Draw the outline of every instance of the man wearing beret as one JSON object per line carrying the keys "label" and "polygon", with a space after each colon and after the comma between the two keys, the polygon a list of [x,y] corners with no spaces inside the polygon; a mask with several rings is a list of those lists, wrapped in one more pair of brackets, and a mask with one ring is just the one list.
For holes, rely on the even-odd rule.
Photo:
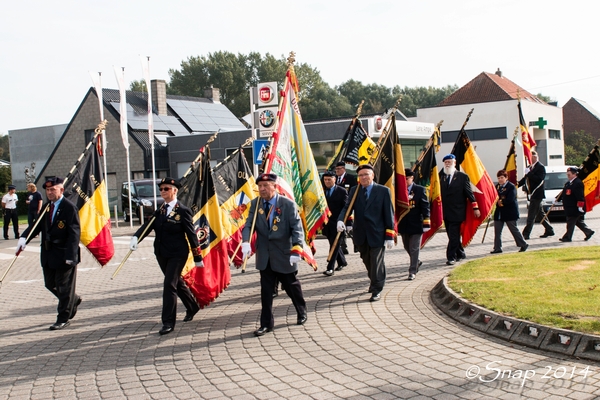
{"label": "man wearing beret", "polygon": [[410,256],[410,262],[408,280],[414,280],[419,269],[422,264],[419,258],[422,234],[430,230],[430,208],[425,188],[414,183],[414,172],[409,169],[405,169],[405,174],[407,185],[409,204],[409,212],[399,221],[398,228],[398,232],[401,236],[404,248]]}
{"label": "man wearing beret", "polygon": [[[374,174],[373,167],[369,164],[363,164],[357,168],[359,184],[351,189],[347,201],[338,218],[337,229],[341,232],[347,229],[343,221],[348,210],[355,212],[353,241],[367,270],[370,281],[369,292],[371,296],[370,301],[380,301],[381,293],[385,284],[386,274],[384,259],[386,249],[392,249],[394,242],[394,218],[390,191],[387,187],[374,183]],[[356,192],[355,203],[351,203]]]}
{"label": "man wearing beret", "polygon": [[304,299],[300,282],[297,278],[298,264],[303,246],[304,232],[296,205],[292,200],[278,194],[276,188],[277,174],[266,173],[259,176],[256,181],[259,189],[259,196],[251,201],[249,209],[249,214],[242,232],[242,251],[244,259],[251,254],[250,235],[252,229],[256,234],[256,269],[260,270],[261,302],[262,307],[260,319],[260,328],[253,332],[255,336],[262,336],[274,329],[273,305],[273,295],[276,279],[282,284],[283,288],[291,299],[297,314],[297,325],[303,325],[307,320],[306,303]]}
{"label": "man wearing beret", "polygon": [[[331,171],[326,171],[323,176],[325,195],[328,207],[331,213],[327,224],[323,227],[322,232],[328,239],[330,246],[330,254],[331,248],[337,236],[337,222],[341,211],[344,207],[347,201],[348,193],[345,189],[336,184],[336,175]],[[327,276],[333,276],[336,260],[338,265],[336,270],[341,271],[347,264],[346,260],[338,240],[336,248],[323,274]]]}
{"label": "man wearing beret", "polygon": [[191,247],[195,267],[203,267],[201,252],[195,227],[193,223],[191,210],[177,201],[177,192],[182,186],[177,180],[168,177],[162,179],[159,183],[160,194],[164,201],[163,205],[156,210],[152,218],[139,228],[131,239],[130,248],[133,251],[137,250],[139,242],[143,240],[152,229],[155,233],[154,252],[159,265],[164,275],[163,292],[163,302],[161,318],[163,325],[158,334],[165,335],[173,331],[176,323],[177,297],[180,298],[186,309],[186,315],[182,321],[186,322],[191,321],[200,309],[189,288],[181,276],[182,271],[186,263]]}
{"label": "man wearing beret", "polygon": [[[466,218],[466,212],[473,212],[475,217],[479,218],[481,214],[472,191],[471,183],[467,174],[456,170],[456,158],[453,154],[449,154],[443,157],[444,167],[440,172],[441,192],[444,223],[449,241],[446,252],[447,260],[447,265],[454,265],[456,261],[466,258],[464,250],[461,244],[460,231],[461,224]],[[469,201],[471,210],[467,209],[467,201]]]}
{"label": "man wearing beret", "polygon": [[41,232],[41,243],[40,258],[44,277],[45,287],[58,298],[57,319],[55,323],[50,326],[49,330],[61,330],[70,324],[70,320],[76,315],[77,309],[83,299],[75,293],[77,265],[80,261],[79,243],[80,239],[80,222],[77,207],[63,196],[64,190],[63,179],[59,177],[52,177],[43,184],[48,200],[39,218],[25,230],[17,245],[17,255],[25,248],[26,243]]}
{"label": "man wearing beret", "polygon": [[4,213],[4,239],[8,241],[9,237],[8,232],[11,221],[13,225],[13,230],[15,235],[15,239],[19,239],[19,230],[17,208],[18,197],[15,192],[17,188],[13,185],[8,185],[8,193],[5,194],[2,199],[2,206]]}
{"label": "man wearing beret", "polygon": [[567,170],[567,177],[569,181],[565,184],[561,194],[557,197],[557,201],[562,200],[566,216],[566,233],[559,240],[562,242],[571,242],[575,226],[577,226],[585,235],[585,241],[589,240],[595,232],[585,224],[584,220],[586,209],[584,190],[584,186],[581,180],[577,177],[578,169],[570,166]]}

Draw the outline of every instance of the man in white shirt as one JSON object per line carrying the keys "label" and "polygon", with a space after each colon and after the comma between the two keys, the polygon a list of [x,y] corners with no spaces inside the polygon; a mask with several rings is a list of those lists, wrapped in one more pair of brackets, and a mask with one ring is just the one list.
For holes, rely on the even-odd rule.
{"label": "man in white shirt", "polygon": [[3,196],[2,201],[2,207],[4,211],[4,239],[7,240],[9,239],[8,232],[11,221],[13,225],[13,230],[15,235],[15,239],[19,239],[19,230],[17,208],[18,197],[15,192],[16,192],[16,187],[13,185],[9,185],[8,188],[9,191]]}

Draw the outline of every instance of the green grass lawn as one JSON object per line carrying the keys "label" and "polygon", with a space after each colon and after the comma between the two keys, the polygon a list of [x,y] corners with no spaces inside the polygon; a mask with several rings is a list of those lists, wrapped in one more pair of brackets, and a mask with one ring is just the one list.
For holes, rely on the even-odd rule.
{"label": "green grass lawn", "polygon": [[591,247],[574,247],[488,257],[463,264],[452,271],[448,279],[449,286],[464,298],[495,312],[541,324],[593,334],[600,334],[600,245]]}

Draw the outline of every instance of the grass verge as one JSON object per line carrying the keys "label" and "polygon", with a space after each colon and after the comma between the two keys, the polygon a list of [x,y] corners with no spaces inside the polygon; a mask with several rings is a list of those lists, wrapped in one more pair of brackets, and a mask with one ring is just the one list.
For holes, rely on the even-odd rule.
{"label": "grass verge", "polygon": [[490,257],[465,263],[452,271],[448,279],[449,286],[463,298],[495,312],[540,324],[592,334],[600,334],[600,246],[586,247],[588,246],[520,253]]}

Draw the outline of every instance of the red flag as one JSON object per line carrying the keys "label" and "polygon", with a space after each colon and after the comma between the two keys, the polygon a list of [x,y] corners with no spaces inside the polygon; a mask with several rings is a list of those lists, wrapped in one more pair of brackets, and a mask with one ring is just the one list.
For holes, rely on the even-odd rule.
{"label": "red flag", "polygon": [[520,99],[518,102],[519,119],[520,123],[521,137],[523,145],[524,156],[525,156],[528,165],[531,165],[532,161],[531,154],[531,149],[536,146],[536,142],[529,132],[523,116]]}

